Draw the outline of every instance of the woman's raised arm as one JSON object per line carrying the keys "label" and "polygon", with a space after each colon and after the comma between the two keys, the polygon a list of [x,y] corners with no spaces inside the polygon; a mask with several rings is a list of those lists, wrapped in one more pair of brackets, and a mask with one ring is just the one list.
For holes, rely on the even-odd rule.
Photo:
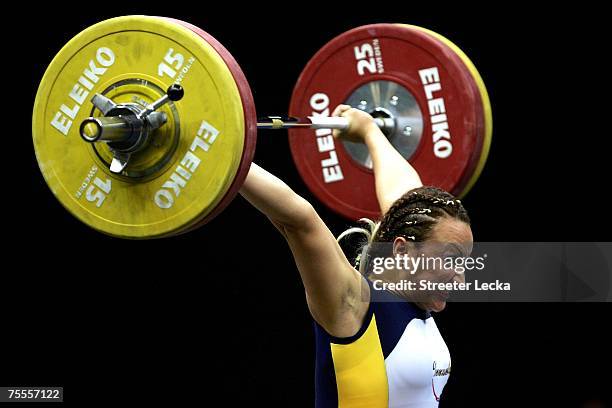
{"label": "woman's raised arm", "polygon": [[343,337],[354,335],[359,328],[365,311],[361,297],[361,276],[349,263],[333,235],[308,201],[301,197],[279,179],[257,165],[253,162],[240,194],[260,211],[265,214],[286,239],[292,252],[305,288],[308,305],[313,318],[332,335]]}
{"label": "woman's raised arm", "polygon": [[377,198],[381,209],[381,215],[385,213],[398,198],[408,191],[423,185],[417,172],[410,164],[392,145],[379,128],[375,124],[369,114],[346,105],[339,105],[332,115],[346,117],[349,121],[349,128],[342,132],[334,131],[334,135],[343,139],[366,144],[372,159]]}

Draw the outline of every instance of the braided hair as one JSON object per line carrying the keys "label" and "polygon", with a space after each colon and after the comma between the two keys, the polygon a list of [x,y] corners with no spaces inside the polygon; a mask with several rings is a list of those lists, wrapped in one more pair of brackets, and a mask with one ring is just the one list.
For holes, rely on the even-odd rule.
{"label": "braided hair", "polygon": [[[398,235],[414,242],[421,242],[426,240],[430,237],[432,230],[440,218],[447,217],[452,217],[469,224],[470,220],[467,212],[460,201],[449,193],[436,187],[424,186],[409,191],[395,201],[379,222],[375,223],[369,219],[363,218],[358,221],[367,224],[367,229],[355,227],[345,231],[336,239],[339,241],[352,233],[362,233],[367,237],[367,241],[362,248],[367,248],[367,245],[373,242],[392,242]],[[363,262],[362,258],[367,256],[367,251],[361,250],[356,258],[354,266],[364,275],[367,261]]]}

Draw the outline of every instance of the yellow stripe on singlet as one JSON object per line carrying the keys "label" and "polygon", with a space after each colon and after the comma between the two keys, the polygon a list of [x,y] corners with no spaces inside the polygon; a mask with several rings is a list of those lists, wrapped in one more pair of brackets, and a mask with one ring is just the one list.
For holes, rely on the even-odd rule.
{"label": "yellow stripe on singlet", "polygon": [[380,342],[375,316],[371,320],[365,333],[357,340],[350,344],[331,344],[331,349],[338,393],[338,402],[339,408],[375,408],[379,407],[384,408],[388,407],[388,386],[384,358]]}

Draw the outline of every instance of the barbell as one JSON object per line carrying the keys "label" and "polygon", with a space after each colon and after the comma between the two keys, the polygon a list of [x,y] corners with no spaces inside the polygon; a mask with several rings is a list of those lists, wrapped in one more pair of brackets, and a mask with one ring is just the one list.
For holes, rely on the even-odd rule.
{"label": "barbell", "polygon": [[51,191],[68,211],[94,229],[117,237],[139,239],[171,236],[198,228],[220,213],[234,199],[248,172],[255,150],[257,129],[288,129],[290,149],[297,168],[312,193],[335,212],[349,218],[376,217],[378,212],[371,161],[365,145],[334,139],[330,130],[347,128],[346,118],[330,117],[331,109],[343,102],[370,113],[394,147],[418,170],[425,184],[435,185],[461,197],[473,186],[485,163],[491,139],[492,124],[490,104],[483,81],[468,57],[446,38],[420,27],[395,24],[375,24],[352,29],[329,42],[308,62],[293,91],[288,116],[257,116],[251,91],[244,74],[231,54],[213,36],[186,22],[162,17],[127,16],[105,20],[84,30],[66,44],[48,66],[37,92],[33,114],[33,141],[39,167]]}

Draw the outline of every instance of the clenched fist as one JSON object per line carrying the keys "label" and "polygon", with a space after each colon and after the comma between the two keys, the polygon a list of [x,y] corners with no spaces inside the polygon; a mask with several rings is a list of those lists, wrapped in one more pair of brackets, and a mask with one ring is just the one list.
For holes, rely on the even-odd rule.
{"label": "clenched fist", "polygon": [[371,115],[365,112],[347,105],[338,105],[333,112],[331,116],[339,116],[348,119],[349,123],[349,127],[344,130],[333,129],[333,136],[342,140],[346,140],[352,142],[365,143],[365,139],[368,133],[374,129],[378,129]]}

